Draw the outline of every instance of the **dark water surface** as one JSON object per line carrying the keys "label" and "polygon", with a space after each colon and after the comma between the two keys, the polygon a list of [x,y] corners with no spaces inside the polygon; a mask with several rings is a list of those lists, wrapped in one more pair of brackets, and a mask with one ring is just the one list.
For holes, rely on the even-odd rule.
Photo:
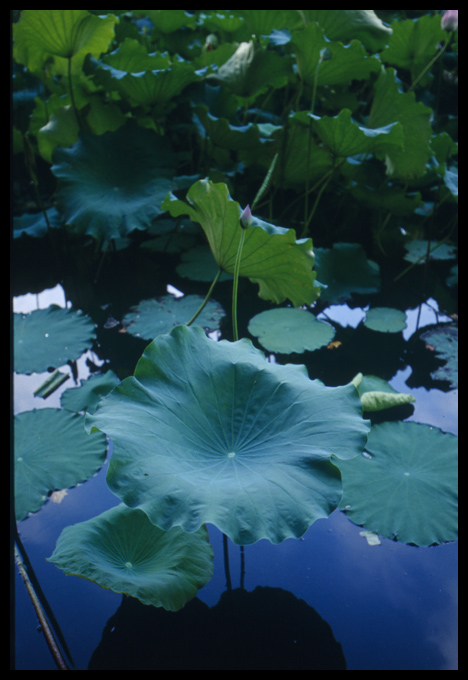
{"label": "dark water surface", "polygon": [[[68,576],[47,561],[63,528],[93,517],[119,502],[106,485],[107,462],[97,475],[85,483],[69,490],[59,503],[49,500],[39,512],[19,523],[19,533],[39,581],[59,623],[74,661],[74,670],[258,669],[419,670],[457,670],[457,542],[422,548],[382,539],[379,545],[369,545],[361,529],[339,511],[313,524],[302,538],[273,545],[264,540],[245,548],[245,590],[240,589],[240,547],[229,544],[233,591],[227,593],[221,534],[215,527],[208,527],[216,556],[213,580],[179,613],[166,612],[103,589],[84,579]],[[307,364],[311,377],[319,377],[328,384],[344,384],[359,371],[385,377],[396,390],[413,393],[417,402],[400,416],[457,434],[457,391],[431,380],[421,381],[422,362],[412,361],[407,344],[417,329],[450,319],[437,313],[437,302],[429,298],[419,307],[407,307],[408,327],[403,336],[382,350],[365,344],[367,335],[356,328],[364,313],[362,307],[337,306],[324,311],[337,325],[337,338],[355,342],[347,354],[325,350],[276,360]],[[19,575],[16,579],[16,670],[57,670],[38,625],[37,617]],[[60,392],[75,385],[71,379],[45,401],[31,395],[45,375],[14,376],[14,412],[60,405]],[[15,312],[65,302],[60,285],[39,295],[18,296],[15,301]],[[99,366],[106,358],[90,350],[78,362],[79,380],[89,376],[89,360]],[[135,343],[135,357],[124,356],[130,370],[146,343]],[[117,361],[110,339],[108,353]],[[114,341],[118,343],[117,329],[112,329]]]}

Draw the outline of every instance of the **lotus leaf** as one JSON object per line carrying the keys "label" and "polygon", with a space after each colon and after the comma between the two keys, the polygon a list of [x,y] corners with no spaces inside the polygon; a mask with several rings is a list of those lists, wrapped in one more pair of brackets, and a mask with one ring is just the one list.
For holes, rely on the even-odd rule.
{"label": "lotus leaf", "polygon": [[407,252],[404,257],[405,260],[414,263],[424,264],[429,253],[429,258],[433,260],[449,260],[456,259],[457,255],[457,250],[456,246],[445,243],[439,245],[433,244],[426,240],[416,239],[405,244],[405,248]]}
{"label": "lotus leaf", "polygon": [[412,394],[399,393],[386,381],[376,376],[371,375],[363,376],[359,373],[352,381],[358,390],[365,411],[369,412],[373,412],[405,404],[414,402],[415,398]]}
{"label": "lotus leaf", "polygon": [[[288,298],[296,306],[313,303],[318,296],[319,288],[314,284],[316,275],[312,270],[314,259],[311,238],[297,241],[294,230],[277,227],[253,217],[252,225],[246,230],[239,275],[247,277],[255,283],[259,283],[259,297],[279,303]],[[216,184],[206,180],[200,180],[191,186],[187,194],[187,203],[178,199],[171,195],[166,198],[162,208],[169,210],[172,216],[189,215],[192,220],[200,223],[206,235],[213,255],[219,267],[225,271],[233,273],[241,232],[240,220],[241,210],[239,204],[231,199],[226,185],[222,183]]]}
{"label": "lotus leaf", "polygon": [[250,544],[262,538],[278,543],[289,537],[300,537],[316,519],[328,516],[340,500],[340,477],[331,459],[355,457],[364,447],[368,425],[362,418],[361,402],[353,385],[331,388],[308,378],[305,367],[270,363],[248,340],[216,342],[207,337],[200,327],[177,326],[170,334],[158,336],[145,350],[132,377],[126,379],[101,401],[94,414],[86,417],[87,430],[101,429],[112,439],[114,447],[107,478],[110,489],[129,506],[143,509],[154,524],[166,530],[177,524],[190,533],[205,523],[213,523],[237,544]]}
{"label": "lotus leaf", "polygon": [[439,44],[444,42],[446,38],[446,32],[442,29],[439,13],[432,16],[421,16],[417,20],[409,19],[405,21],[395,21],[392,27],[393,32],[388,42],[388,46],[381,52],[382,60],[386,63],[411,72],[412,80],[416,78],[437,52]]}
{"label": "lotus leaf", "polygon": [[320,299],[329,303],[342,301],[350,298],[353,293],[362,293],[367,294],[380,291],[380,269],[376,263],[367,259],[365,252],[361,245],[348,243],[335,243],[332,249],[316,249],[316,266],[318,280],[327,287],[321,290]]}
{"label": "lotus leaf", "polygon": [[368,454],[357,457],[351,461],[336,461],[342,473],[343,487],[343,496],[340,506],[353,522],[384,537],[423,546],[456,540],[458,530],[457,475],[458,463],[458,438],[431,426],[412,422],[386,422],[372,427],[366,447]]}
{"label": "lotus leaf", "polygon": [[378,51],[384,47],[392,34],[392,29],[385,25],[373,10],[345,10],[297,10],[303,18],[304,23],[317,22],[324,29],[326,37],[330,40],[335,40],[345,42],[355,39],[360,40],[369,50]]}
{"label": "lotus leaf", "polygon": [[[198,281],[212,282],[220,270],[214,258],[209,246],[201,245],[193,248],[181,254],[180,263],[176,268],[177,274],[182,277],[186,277],[193,280]],[[232,280],[232,274],[223,271],[220,277],[220,281],[228,280]]]}
{"label": "lotus leaf", "polygon": [[63,408],[73,412],[84,411],[93,413],[100,399],[107,394],[119,383],[119,379],[113,371],[110,370],[103,374],[92,376],[85,380],[81,380],[81,386],[68,389],[62,393],[60,402]]}
{"label": "lotus leaf", "polygon": [[15,504],[15,516],[18,521],[24,519],[30,513],[38,511],[46,501],[49,492],[75,486],[93,476],[103,465],[107,450],[106,438],[101,432],[88,436],[84,428],[84,416],[55,408],[45,408],[20,413],[14,417],[15,452],[14,457]]}
{"label": "lotus leaf", "polygon": [[[196,295],[190,295],[179,298],[170,295],[157,299],[142,300],[131,312],[125,315],[123,322],[128,333],[146,339],[152,340],[158,335],[169,332],[173,328],[189,321],[203,302],[204,297]],[[196,319],[196,324],[210,331],[218,330],[221,319],[226,315],[220,304],[213,300],[209,300],[204,309]]]}
{"label": "lotus leaf", "polygon": [[154,218],[161,214],[161,202],[169,191],[175,187],[172,180],[174,158],[168,141],[151,130],[143,128],[130,119],[125,125],[115,131],[98,136],[85,132],[80,133],[80,140],[70,148],[56,148],[53,154],[54,164],[51,169],[60,182],[56,197],[57,206],[65,221],[81,233],[90,234],[105,245],[112,239],[126,236],[135,229],[145,230]]}
{"label": "lotus leaf", "polygon": [[451,324],[447,324],[425,332],[421,337],[430,347],[432,347],[440,358],[446,361],[445,365],[439,368],[430,375],[435,379],[449,381],[452,387],[458,387],[458,326]]}
{"label": "lotus leaf", "polygon": [[329,344],[335,336],[335,328],[327,322],[318,320],[313,314],[305,310],[290,308],[279,308],[262,312],[251,319],[248,326],[249,332],[258,338],[263,347],[274,352],[289,353],[293,352],[301,353],[307,350],[313,351]]}
{"label": "lotus leaf", "polygon": [[177,611],[196,595],[197,591],[211,579],[213,571],[213,551],[209,542],[207,529],[203,527],[189,535],[176,526],[167,532],[153,525],[144,512],[121,504],[90,520],[67,527],[62,531],[53,554],[48,559],[68,575],[76,575],[97,583],[102,587],[137,598],[144,604],[162,607],[171,611]]}
{"label": "lotus leaf", "polygon": [[14,313],[14,368],[17,373],[32,373],[45,372],[49,367],[57,368],[72,360],[76,360],[81,354],[91,346],[95,337],[94,324],[90,318],[82,312],[51,305],[47,308],[35,310],[27,314],[19,313]]}
{"label": "lotus leaf", "polygon": [[406,328],[406,315],[404,311],[392,308],[384,307],[376,307],[368,310],[363,324],[368,328],[375,331],[387,333],[398,333],[402,331]]}
{"label": "lotus leaf", "polygon": [[112,15],[101,17],[91,15],[87,10],[22,10],[19,22],[13,25],[15,43],[14,56],[18,62],[24,64],[33,72],[40,71],[45,61],[52,55],[58,64],[64,59],[73,58],[74,70],[80,70],[86,54],[91,54],[98,58],[106,50],[114,37],[114,26],[116,22],[116,17]]}

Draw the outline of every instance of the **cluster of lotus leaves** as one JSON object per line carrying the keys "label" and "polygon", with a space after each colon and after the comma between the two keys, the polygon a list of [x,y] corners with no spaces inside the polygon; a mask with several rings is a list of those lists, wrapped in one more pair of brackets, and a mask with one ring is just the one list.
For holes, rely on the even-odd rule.
{"label": "cluster of lotus leaves", "polygon": [[125,379],[100,402],[93,415],[87,414],[85,427],[88,431],[101,430],[111,438],[114,446],[107,477],[108,486],[128,507],[142,509],[153,524],[165,530],[178,526],[190,534],[206,523],[214,524],[236,544],[251,544],[263,538],[278,543],[289,537],[300,537],[316,519],[327,517],[339,504],[341,496],[341,477],[334,460],[357,457],[365,445],[369,428],[362,416],[362,405],[355,386],[326,387],[320,381],[310,380],[304,366],[271,364],[249,340],[215,342],[199,327],[176,326],[169,334],[158,336],[146,349],[139,361],[133,376]]}

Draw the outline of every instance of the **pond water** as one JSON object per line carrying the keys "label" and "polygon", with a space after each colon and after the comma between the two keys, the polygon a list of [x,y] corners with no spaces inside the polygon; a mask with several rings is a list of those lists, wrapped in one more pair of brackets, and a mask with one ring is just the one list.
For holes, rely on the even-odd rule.
{"label": "pond water", "polygon": [[[165,612],[104,589],[87,580],[68,576],[47,561],[63,528],[93,517],[119,502],[106,485],[107,462],[91,480],[51,497],[41,510],[18,524],[19,534],[42,589],[57,620],[77,670],[117,669],[224,669],[457,670],[457,541],[429,547],[417,547],[381,538],[376,546],[340,511],[314,523],[301,539],[289,539],[276,546],[264,540],[244,548],[245,572],[242,576],[240,547],[229,544],[232,591],[227,592],[222,535],[213,525],[208,527],[215,555],[213,579],[199,591],[197,598],[178,613]],[[437,300],[425,295],[418,306],[408,294],[406,332],[390,339],[359,328],[368,302],[362,299],[350,305],[333,305],[321,312],[336,328],[340,347],[271,360],[306,364],[310,375],[330,384],[344,384],[358,372],[383,376],[397,391],[413,393],[416,403],[397,408],[391,417],[426,423],[457,435],[457,391],[429,377],[437,362],[419,338],[409,347],[422,328],[453,320],[439,313]],[[101,315],[97,343],[77,361],[78,381],[107,364],[122,376],[130,374],[146,343],[119,332],[120,326],[104,328],[110,314],[119,321],[131,305],[148,296],[148,282],[138,291],[126,289],[117,272],[119,264],[111,261],[95,304]],[[16,670],[57,670],[38,625],[37,618],[21,578],[16,574]],[[72,376],[46,400],[32,395],[48,374],[14,375],[14,413],[39,408],[60,406],[60,394],[76,384]],[[14,311],[27,311],[53,303],[64,307],[66,298],[61,286],[28,287],[18,274],[14,287]],[[255,310],[265,308],[250,283],[240,288],[240,325],[242,334]],[[164,283],[184,292],[203,292],[203,287],[168,274]],[[225,281],[214,296],[229,310],[230,283]],[[153,296],[166,293],[159,279]]]}

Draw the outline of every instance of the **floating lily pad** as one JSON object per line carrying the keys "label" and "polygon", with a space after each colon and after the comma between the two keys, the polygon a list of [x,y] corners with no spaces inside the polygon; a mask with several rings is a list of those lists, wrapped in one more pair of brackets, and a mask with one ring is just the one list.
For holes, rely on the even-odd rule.
{"label": "floating lily pad", "polygon": [[[315,284],[316,273],[312,269],[314,262],[314,256],[311,239],[296,240],[295,230],[275,226],[254,217],[251,226],[246,230],[239,275],[248,277],[252,281],[259,284],[259,297],[278,303],[283,302],[287,297],[296,306],[313,303],[317,298],[319,289]],[[172,216],[189,215],[192,221],[200,223],[206,235],[213,255],[219,267],[228,273],[233,273],[242,229],[240,222],[241,208],[229,195],[227,186],[222,183],[216,184],[206,180],[200,180],[191,186],[187,194],[187,202],[182,201],[171,195],[164,201],[163,208],[169,211]]]}
{"label": "floating lily pad", "polygon": [[248,327],[249,333],[258,338],[262,346],[271,351],[284,353],[313,351],[329,344],[335,335],[335,328],[327,322],[318,320],[313,314],[305,310],[290,308],[278,308],[259,313],[250,320]]}
{"label": "floating lily pad", "polygon": [[83,352],[90,348],[95,338],[94,324],[90,318],[82,312],[51,305],[46,309],[35,310],[27,314],[19,313],[14,313],[14,368],[17,373],[24,373],[28,374],[46,371],[49,367],[56,368],[80,357]]}
{"label": "floating lily pad", "polygon": [[445,365],[439,368],[430,375],[435,379],[444,380],[449,381],[452,387],[458,387],[458,327],[453,324],[446,324],[426,332],[421,337],[429,346],[433,347],[438,356],[446,361]]}
{"label": "floating lily pad", "polygon": [[315,249],[316,260],[317,280],[328,287],[321,290],[320,299],[329,303],[342,301],[350,298],[353,293],[369,294],[380,291],[380,267],[374,262],[367,259],[364,249],[359,244],[343,243],[335,243],[332,249]]}
{"label": "floating lily pad", "polygon": [[89,234],[106,245],[109,240],[127,236],[132,230],[145,230],[154,218],[162,213],[161,204],[168,192],[174,188],[172,180],[174,158],[168,140],[151,130],[143,128],[130,119],[126,124],[115,131],[98,136],[85,132],[80,133],[80,140],[70,148],[56,148],[53,155],[54,161],[52,171],[59,180],[59,187],[56,197],[57,206],[67,224],[71,225],[80,233]]}
{"label": "floating lily pad", "polygon": [[119,379],[113,371],[109,370],[106,373],[92,376],[85,380],[80,380],[81,386],[68,389],[63,392],[61,396],[61,404],[63,408],[73,412],[85,411],[93,413],[100,399],[107,394],[120,382]]}
{"label": "floating lily pad", "polygon": [[97,583],[102,587],[137,598],[144,604],[164,608],[171,611],[177,611],[196,595],[197,591],[211,579],[213,571],[213,551],[209,542],[207,529],[203,526],[196,532],[189,534],[176,527],[167,532],[153,525],[144,512],[121,504],[90,520],[67,527],[62,531],[53,554],[47,559],[69,575],[76,575]]}
{"label": "floating lily pad", "polygon": [[355,457],[365,445],[368,423],[362,419],[362,405],[353,385],[331,388],[309,379],[305,367],[270,363],[248,340],[214,342],[198,327],[178,326],[169,334],[157,337],[146,349],[137,365],[134,376],[126,379],[101,401],[94,415],[86,415],[86,427],[92,431],[97,428],[107,433],[114,445],[107,480],[112,491],[131,507],[143,509],[154,524],[168,530],[175,524],[190,532],[196,530],[204,523],[213,523],[237,544],[250,544],[264,537],[277,544],[288,537],[300,537],[316,519],[328,516],[339,502],[341,481],[331,459]]}
{"label": "floating lily pad", "polygon": [[[167,333],[177,326],[188,322],[203,303],[204,297],[196,295],[190,295],[179,298],[170,295],[155,299],[143,300],[130,312],[125,315],[123,323],[128,333],[138,337],[151,340],[160,334]],[[213,300],[209,300],[201,314],[196,318],[195,323],[209,331],[218,330],[221,319],[226,315],[220,304]]]}
{"label": "floating lily pad", "polygon": [[105,460],[107,449],[106,437],[101,433],[94,433],[89,437],[84,428],[84,416],[55,408],[45,408],[21,413],[15,416],[14,421],[15,446],[14,451],[15,515],[18,521],[39,510],[47,500],[48,494],[52,491],[72,487],[92,477],[102,466]]}
{"label": "floating lily pad", "polygon": [[458,494],[457,490],[458,450],[458,438],[431,426],[412,422],[386,422],[372,427],[366,447],[367,454],[359,456],[351,461],[336,461],[342,473],[343,487],[343,496],[340,506],[354,523],[387,538],[423,546],[456,540],[458,533]]}
{"label": "floating lily pad", "polygon": [[392,308],[382,307],[376,307],[368,310],[363,324],[368,328],[375,331],[386,333],[398,333],[402,331],[406,328],[406,315],[404,311]]}

